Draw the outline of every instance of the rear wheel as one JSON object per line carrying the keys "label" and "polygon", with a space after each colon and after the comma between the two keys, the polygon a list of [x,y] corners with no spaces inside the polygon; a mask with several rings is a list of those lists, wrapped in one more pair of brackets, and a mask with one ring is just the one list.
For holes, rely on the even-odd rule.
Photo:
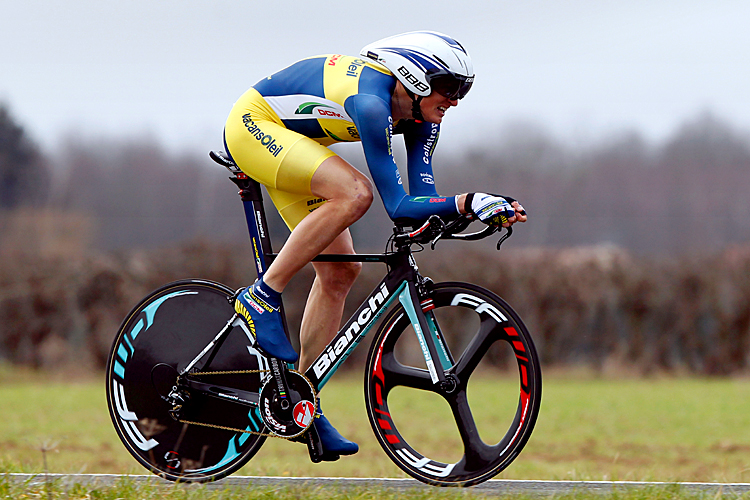
{"label": "rear wheel", "polygon": [[[133,309],[121,326],[114,341],[106,371],[106,387],[109,410],[116,431],[130,453],[146,468],[168,480],[201,482],[219,479],[237,470],[257,452],[266,436],[180,422],[169,416],[172,405],[166,399],[176,384],[178,372],[187,366],[227,323],[235,313],[228,299],[234,292],[222,284],[198,280],[188,280],[169,284],[154,292]],[[233,328],[207,369],[212,371],[249,370],[253,373],[206,375],[199,380],[254,393],[259,393],[267,373],[259,370],[268,366],[265,358],[252,347],[249,339],[241,328]],[[257,407],[248,407],[187,390],[182,392],[186,400],[180,420],[258,432],[266,432]]]}
{"label": "rear wheel", "polygon": [[371,426],[383,449],[400,468],[413,477],[428,484],[443,486],[470,486],[491,478],[507,467],[518,455],[528,440],[537,418],[541,400],[541,373],[538,359],[531,337],[521,320],[508,304],[488,290],[467,283],[442,283],[435,286],[422,306],[435,335],[449,382],[442,386],[433,384],[408,316],[400,304],[384,320],[370,349],[365,374],[365,400]]}

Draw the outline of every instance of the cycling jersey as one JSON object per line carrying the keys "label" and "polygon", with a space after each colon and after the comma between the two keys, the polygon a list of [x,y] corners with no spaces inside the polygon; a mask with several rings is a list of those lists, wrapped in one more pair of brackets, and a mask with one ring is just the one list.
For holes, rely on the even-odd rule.
{"label": "cycling jersey", "polygon": [[[338,142],[361,141],[370,173],[390,218],[423,220],[433,214],[451,218],[458,213],[454,197],[440,197],[435,190],[432,168],[432,156],[439,134],[439,125],[425,122],[401,121],[394,126],[391,111],[391,99],[397,80],[385,67],[356,57],[337,55],[327,55],[304,59],[259,82],[237,102],[228,120],[225,135],[228,152],[248,175],[265,184],[281,191],[310,195],[309,182],[316,167],[334,153],[308,144],[301,154],[301,139],[307,138],[324,147]],[[407,152],[408,181],[410,194],[406,193],[392,151],[392,134],[403,134]],[[288,199],[288,204],[308,207],[310,211],[322,201],[309,196],[306,203],[304,199]],[[288,185],[295,182],[308,185],[295,188]],[[253,154],[243,154],[243,148],[251,148]],[[271,194],[275,204],[280,196]],[[301,172],[289,172],[299,168]]]}

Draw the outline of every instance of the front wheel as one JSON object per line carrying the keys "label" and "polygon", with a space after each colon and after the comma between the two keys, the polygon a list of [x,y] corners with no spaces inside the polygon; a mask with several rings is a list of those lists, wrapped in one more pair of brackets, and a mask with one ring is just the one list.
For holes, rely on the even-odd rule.
{"label": "front wheel", "polygon": [[531,337],[521,320],[508,304],[488,290],[467,283],[442,283],[434,286],[428,297],[421,304],[427,318],[447,377],[447,384],[433,384],[408,316],[400,304],[384,320],[371,346],[365,372],[365,401],[372,429],[386,453],[407,474],[426,483],[439,486],[470,486],[494,477],[515,459],[529,439],[539,411],[541,399],[541,373],[538,358]]}

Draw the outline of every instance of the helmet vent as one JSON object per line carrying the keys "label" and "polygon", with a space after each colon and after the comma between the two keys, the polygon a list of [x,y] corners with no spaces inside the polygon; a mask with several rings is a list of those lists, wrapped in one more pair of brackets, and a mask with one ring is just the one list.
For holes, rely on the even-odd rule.
{"label": "helmet vent", "polygon": [[445,67],[447,68],[449,67],[448,64],[435,54],[433,54],[433,57]]}

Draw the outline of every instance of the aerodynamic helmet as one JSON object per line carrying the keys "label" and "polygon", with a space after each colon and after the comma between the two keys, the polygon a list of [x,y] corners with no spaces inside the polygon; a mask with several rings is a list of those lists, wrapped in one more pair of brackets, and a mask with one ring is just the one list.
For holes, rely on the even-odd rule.
{"label": "aerodynamic helmet", "polygon": [[474,81],[473,65],[468,54],[461,44],[454,39],[441,33],[430,31],[415,31],[385,38],[367,45],[360,50],[360,55],[380,63],[393,73],[409,92],[413,94],[413,99],[418,102],[420,97],[428,96],[433,90],[450,99],[462,99],[468,92]]}

